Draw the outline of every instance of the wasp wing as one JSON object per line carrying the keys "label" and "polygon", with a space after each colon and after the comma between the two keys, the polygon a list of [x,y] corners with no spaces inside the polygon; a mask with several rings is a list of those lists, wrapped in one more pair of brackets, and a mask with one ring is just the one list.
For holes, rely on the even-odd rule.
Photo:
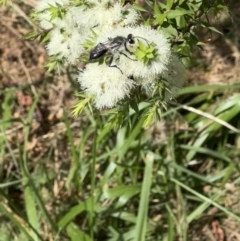
{"label": "wasp wing", "polygon": [[121,50],[121,48],[123,48],[126,41],[126,38],[121,36],[118,36],[112,39],[111,40],[109,44],[110,48],[112,52]]}

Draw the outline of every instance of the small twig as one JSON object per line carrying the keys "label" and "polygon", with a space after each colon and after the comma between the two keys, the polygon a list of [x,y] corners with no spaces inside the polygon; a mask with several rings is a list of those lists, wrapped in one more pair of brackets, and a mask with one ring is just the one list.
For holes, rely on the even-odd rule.
{"label": "small twig", "polygon": [[35,7],[37,3],[37,0],[22,0],[25,4],[31,6],[31,7]]}
{"label": "small twig", "polygon": [[35,97],[37,97],[37,93],[34,85],[33,85],[31,77],[28,70],[25,65],[23,60],[21,56],[21,55],[20,51],[18,54],[18,58],[21,66],[24,71],[27,78],[28,82],[31,87],[31,89]]}
{"label": "small twig", "polygon": [[12,4],[12,6],[14,9],[18,14],[20,16],[26,20],[31,26],[35,27],[35,26],[28,16],[24,13],[18,5],[14,4]]}
{"label": "small twig", "polygon": [[[221,119],[210,114],[194,108],[186,105],[182,105],[183,110],[184,109],[192,112],[207,118],[224,126],[233,131],[237,133],[240,133],[240,130],[236,128],[228,123],[222,120]],[[205,127],[205,126],[201,128],[200,127],[199,132],[203,130]]]}
{"label": "small twig", "polygon": [[[1,23],[5,25],[3,26],[5,26],[15,35],[21,40],[22,39],[22,35],[12,27],[10,25],[6,24],[3,22]],[[27,41],[23,41],[23,42],[34,54],[36,51]]]}

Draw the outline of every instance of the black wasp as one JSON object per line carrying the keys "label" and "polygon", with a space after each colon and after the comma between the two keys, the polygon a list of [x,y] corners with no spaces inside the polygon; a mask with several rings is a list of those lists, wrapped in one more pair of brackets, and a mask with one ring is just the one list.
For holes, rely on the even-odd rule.
{"label": "black wasp", "polygon": [[95,46],[90,52],[90,56],[89,60],[92,60],[97,59],[105,55],[105,54],[109,54],[110,56],[110,58],[108,64],[109,67],[114,67],[118,68],[121,72],[122,73],[121,69],[116,65],[112,65],[112,61],[113,63],[115,53],[117,53],[121,54],[134,61],[136,61],[136,59],[133,59],[131,58],[126,54],[122,51],[125,51],[131,55],[132,54],[130,50],[128,48],[129,45],[132,46],[136,43],[135,38],[142,38],[140,37],[135,37],[131,34],[128,34],[127,38],[126,38],[122,36],[118,36],[114,38],[108,38],[109,41],[106,43],[100,43]]}

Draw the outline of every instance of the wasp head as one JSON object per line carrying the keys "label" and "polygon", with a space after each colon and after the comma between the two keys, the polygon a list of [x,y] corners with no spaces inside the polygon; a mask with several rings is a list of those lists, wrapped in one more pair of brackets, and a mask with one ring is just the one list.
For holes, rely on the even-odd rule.
{"label": "wasp head", "polygon": [[128,34],[127,39],[128,43],[130,44],[134,44],[135,43],[134,36],[132,34]]}

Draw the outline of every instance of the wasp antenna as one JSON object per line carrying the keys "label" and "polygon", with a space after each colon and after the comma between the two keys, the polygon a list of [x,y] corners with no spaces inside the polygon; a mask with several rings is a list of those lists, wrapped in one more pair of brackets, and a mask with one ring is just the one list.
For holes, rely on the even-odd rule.
{"label": "wasp antenna", "polygon": [[149,41],[146,39],[142,37],[138,36],[134,36],[135,38],[139,38],[145,40],[148,45],[148,48],[150,46]]}

